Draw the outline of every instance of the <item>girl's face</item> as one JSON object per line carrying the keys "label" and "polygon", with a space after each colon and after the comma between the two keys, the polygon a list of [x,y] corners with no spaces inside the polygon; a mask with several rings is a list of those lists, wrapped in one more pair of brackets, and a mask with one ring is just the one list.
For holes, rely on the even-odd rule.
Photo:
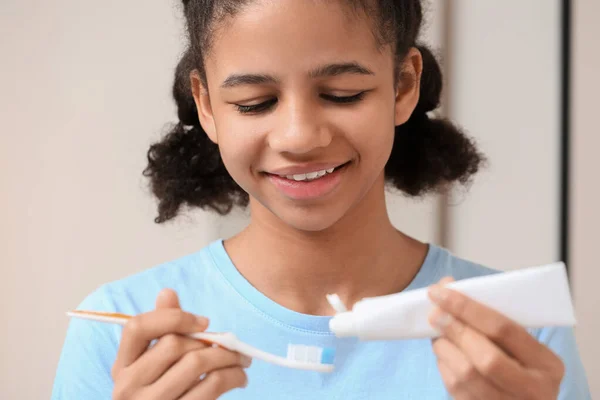
{"label": "girl's face", "polygon": [[[286,224],[305,231],[320,231],[332,226],[366,198],[380,201],[383,196],[384,167],[390,155],[394,137],[394,127],[408,119],[418,100],[418,86],[405,79],[398,89],[394,87],[394,67],[391,46],[378,49],[369,18],[353,16],[341,1],[260,0],[253,3],[216,30],[211,51],[205,59],[208,93],[204,90],[196,76],[191,80],[202,126],[214,142],[218,143],[224,163],[232,177],[250,196],[252,208],[266,208]],[[420,79],[421,59],[418,51],[410,51],[403,69],[413,81]],[[371,190],[382,193],[367,196]]]}

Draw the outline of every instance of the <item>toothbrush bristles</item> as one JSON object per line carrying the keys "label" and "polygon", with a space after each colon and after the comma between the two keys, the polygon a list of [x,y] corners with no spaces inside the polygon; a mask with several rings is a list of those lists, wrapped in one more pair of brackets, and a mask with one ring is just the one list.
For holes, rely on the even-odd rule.
{"label": "toothbrush bristles", "polygon": [[312,346],[293,344],[288,345],[287,359],[308,363],[323,364],[333,364],[334,349],[328,348],[325,349],[317,346]]}

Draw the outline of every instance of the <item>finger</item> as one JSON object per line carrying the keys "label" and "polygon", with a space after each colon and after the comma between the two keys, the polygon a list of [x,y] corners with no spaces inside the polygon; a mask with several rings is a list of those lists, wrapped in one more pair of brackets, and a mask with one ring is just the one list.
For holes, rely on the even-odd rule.
{"label": "finger", "polygon": [[511,358],[485,336],[436,307],[430,317],[430,322],[443,336],[438,340],[446,339],[451,342],[460,350],[483,377],[494,383],[496,387],[512,392],[516,389],[531,386],[531,373],[515,360]]}
{"label": "finger", "polygon": [[230,367],[232,368],[221,369],[210,373],[199,383],[183,396],[180,400],[183,400],[216,399],[223,394],[235,388],[246,388],[248,381],[247,376],[243,369],[238,367]]}
{"label": "finger", "polygon": [[[209,374],[205,380],[215,371],[232,367],[248,367],[251,362],[249,358],[238,353],[218,347],[210,347],[204,349],[190,352],[186,354],[172,367],[154,384],[148,387],[152,394],[161,398],[165,397],[168,395],[178,398],[196,384],[202,375]],[[226,383],[219,382],[221,385]]]}
{"label": "finger", "polygon": [[433,343],[433,351],[439,361],[452,371],[453,378],[457,381],[456,385],[465,388],[474,398],[490,400],[501,399],[503,395],[502,391],[480,374],[478,370],[460,349],[450,341],[444,338],[440,338]]}
{"label": "finger", "polygon": [[440,285],[433,285],[429,291],[431,299],[443,310],[482,333],[493,341],[526,366],[539,367],[553,365],[558,361],[556,356],[547,348],[540,343],[521,326],[500,313],[482,304],[471,299],[460,292],[446,288]]}
{"label": "finger", "polygon": [[178,297],[176,292],[170,289],[162,289],[158,295],[156,301],[156,309],[167,308],[181,308]]}
{"label": "finger", "polygon": [[132,381],[131,385],[138,387],[151,384],[158,380],[165,372],[187,353],[193,351],[205,348],[207,345],[200,341],[191,339],[175,334],[167,334],[160,339],[157,344],[142,354],[137,361],[130,365],[127,369],[127,374],[131,377]]}
{"label": "finger", "polygon": [[442,378],[442,380],[447,390],[452,396],[453,399],[458,400],[478,400],[463,388],[465,387],[461,387],[457,378],[449,366],[438,360],[438,369]]}
{"label": "finger", "polygon": [[[161,290],[157,296],[155,303],[155,309],[170,309],[168,308],[177,309],[181,309],[177,293],[174,290],[167,288]],[[151,348],[155,343],[155,341],[151,341],[149,348]]]}
{"label": "finger", "polygon": [[199,317],[189,313],[186,313],[178,309],[160,309],[154,311],[142,314],[133,318],[125,325],[115,364],[114,369],[119,370],[132,364],[147,348],[151,341],[170,333],[182,334],[186,334],[203,331],[208,327],[208,320],[203,317]]}
{"label": "finger", "polygon": [[449,276],[442,278],[438,283],[438,285],[444,285],[450,283],[454,281],[454,278],[450,276]]}

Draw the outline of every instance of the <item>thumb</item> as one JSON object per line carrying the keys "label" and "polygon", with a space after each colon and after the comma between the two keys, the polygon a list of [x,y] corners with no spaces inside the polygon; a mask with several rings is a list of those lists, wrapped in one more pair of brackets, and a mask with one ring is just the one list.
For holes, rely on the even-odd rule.
{"label": "thumb", "polygon": [[171,289],[162,289],[156,299],[156,309],[177,308],[181,308],[178,297],[175,291]]}

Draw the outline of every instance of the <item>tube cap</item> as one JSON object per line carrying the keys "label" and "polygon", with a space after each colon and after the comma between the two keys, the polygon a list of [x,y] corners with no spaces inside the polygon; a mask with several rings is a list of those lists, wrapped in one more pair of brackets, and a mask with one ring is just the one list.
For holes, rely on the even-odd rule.
{"label": "tube cap", "polygon": [[352,312],[342,312],[344,313],[339,313],[332,318],[329,323],[330,330],[338,337],[347,337],[358,336],[358,330],[356,325],[354,316]]}

